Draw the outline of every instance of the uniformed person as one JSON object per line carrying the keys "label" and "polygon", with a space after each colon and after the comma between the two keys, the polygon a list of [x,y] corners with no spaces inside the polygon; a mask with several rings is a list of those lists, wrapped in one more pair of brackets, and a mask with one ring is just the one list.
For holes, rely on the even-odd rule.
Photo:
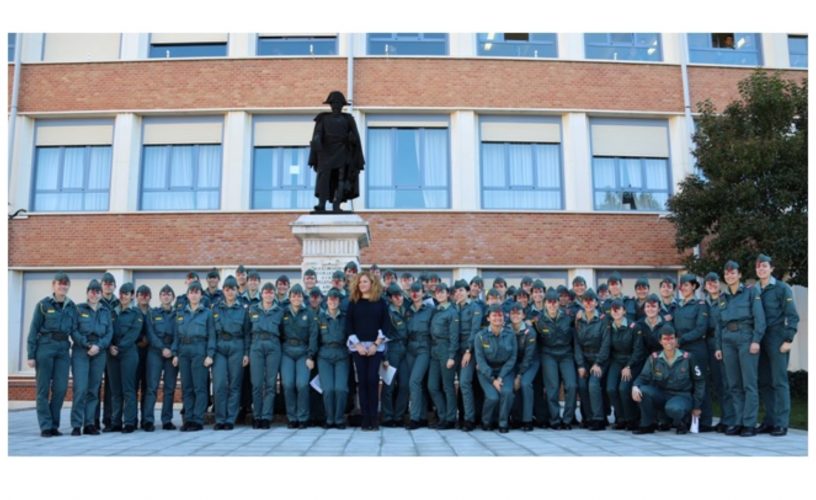
{"label": "uniformed person", "polygon": [[[559,295],[556,290],[551,289],[546,292],[545,299],[545,312],[541,314],[533,321],[533,325],[538,335],[538,342],[541,352],[541,364],[544,375],[544,384],[548,406],[550,419],[549,423],[551,428],[561,430],[569,430],[575,415],[577,385],[573,343],[574,339],[574,322],[559,304]],[[564,417],[560,417],[559,391],[562,381],[564,388]],[[534,284],[534,293],[536,288]]]}
{"label": "uniformed person", "polygon": [[52,295],[39,301],[35,307],[27,340],[27,365],[35,370],[37,395],[36,399],[37,415],[42,437],[61,436],[59,429],[61,410],[67,390],[70,361],[69,355],[70,337],[77,328],[78,314],[76,305],[67,295],[70,285],[70,279],[65,272],[57,272],[52,281]]}
{"label": "uniformed person", "polygon": [[646,316],[644,308],[647,296],[649,297],[650,285],[648,278],[644,276],[637,279],[635,285],[635,293],[634,302],[636,313],[635,319],[639,320]]}
{"label": "uniformed person", "polygon": [[590,287],[582,295],[583,313],[576,320],[575,347],[575,359],[578,372],[578,389],[581,399],[582,426],[586,424],[590,430],[596,431],[605,429],[606,424],[603,401],[603,377],[607,370],[610,348],[610,340],[607,322],[600,317],[597,310],[597,296]]}
{"label": "uniformed person", "polygon": [[325,309],[325,302],[327,301],[327,297],[324,297],[319,287],[313,287],[309,293],[308,292],[309,307],[317,317],[321,310]]}
{"label": "uniformed person", "polygon": [[567,289],[567,287],[563,285],[559,285],[556,289],[559,296],[559,306],[569,315],[570,312],[568,308],[571,302],[574,298],[574,293]]}
{"label": "uniformed person", "polygon": [[249,312],[251,327],[250,367],[253,399],[253,429],[269,429],[273,418],[274,403],[276,392],[276,383],[281,362],[282,352],[280,334],[280,323],[284,310],[275,304],[275,287],[270,281],[263,285],[261,293],[262,301],[249,307]]}
{"label": "uniformed person", "polygon": [[154,416],[159,382],[163,382],[163,395],[161,415],[162,429],[167,430],[175,430],[176,426],[172,423],[174,397],[178,374],[178,369],[172,363],[173,358],[172,347],[176,333],[175,323],[177,315],[173,305],[175,294],[172,288],[166,284],[159,290],[160,306],[152,309],[151,318],[153,326],[152,333],[148,332],[150,346],[147,355],[147,391],[145,401],[145,421],[144,430],[150,432],[155,428]]}
{"label": "uniformed person", "polygon": [[395,271],[391,269],[386,269],[382,274],[383,286],[385,290],[392,284],[397,284],[397,275]]}
{"label": "uniformed person", "polygon": [[[143,284],[139,286],[136,292],[136,304],[139,311],[143,314],[146,330],[146,334],[141,337],[137,343],[139,360],[137,371],[137,375],[136,388],[138,395],[140,425],[144,430],[147,420],[146,410],[147,380],[147,368],[146,364],[149,341],[149,335],[153,328],[151,318],[150,301],[152,297],[152,292],[149,286]],[[150,421],[154,421],[151,415]]]}
{"label": "uniformed person", "polygon": [[459,344],[460,324],[458,312],[448,300],[449,296],[449,289],[445,283],[438,283],[434,289],[434,297],[438,304],[431,319],[430,331],[431,337],[431,358],[428,379],[428,386],[430,394],[436,408],[438,420],[437,429],[443,430],[455,428],[456,419],[455,366]]}
{"label": "uniformed person", "polygon": [[348,286],[353,280],[359,272],[359,267],[355,261],[350,261],[345,264],[343,271],[345,283],[346,283],[346,288],[347,296],[349,293]]}
{"label": "uniformed person", "polygon": [[772,276],[773,264],[771,257],[761,254],[756,258],[755,267],[759,282],[756,286],[759,287],[767,325],[767,329],[761,343],[758,371],[759,378],[758,384],[765,411],[763,423],[757,429],[759,433],[769,433],[773,436],[784,436],[787,432],[790,415],[790,392],[787,373],[790,349],[799,324],[799,318],[790,286]]}
{"label": "uniformed person", "polygon": [[309,419],[309,373],[314,368],[318,345],[317,321],[313,312],[304,306],[303,291],[300,285],[295,285],[289,292],[288,302],[283,309],[283,315],[280,321],[281,342],[283,354],[281,360],[281,383],[283,390],[289,428],[307,427]]}
{"label": "uniformed person", "polygon": [[232,430],[236,422],[240,401],[240,393],[244,368],[249,365],[249,333],[250,327],[248,306],[237,300],[237,279],[228,275],[223,284],[223,298],[213,306],[212,312],[216,336],[216,347],[212,371],[214,390],[215,422],[214,430]]}
{"label": "uniformed person", "polygon": [[[106,362],[103,384],[104,390],[100,392],[100,399],[101,405],[97,406],[95,421],[96,428],[100,428],[100,413],[102,414],[101,423],[107,428],[111,427],[112,404],[111,399],[112,391],[110,387],[110,378],[108,372],[108,367]],[[106,271],[101,278],[102,292],[100,303],[107,308],[112,315],[115,309],[119,304],[119,299],[115,296],[116,288],[116,281],[114,276],[110,273]]]}
{"label": "uniformed person", "polygon": [[212,313],[203,303],[203,289],[199,281],[192,281],[188,286],[186,296],[189,302],[181,309],[177,310],[176,321],[176,335],[172,349],[174,357],[173,365],[179,367],[185,413],[181,431],[199,431],[203,429],[203,420],[208,401],[208,387],[206,387],[208,371],[213,362],[216,347],[215,326]]}
{"label": "uniformed person", "polygon": [[303,274],[302,278],[303,284],[304,297],[309,298],[313,289],[320,289],[317,286],[317,278],[316,271],[310,268],[306,270]]}
{"label": "uniformed person", "polygon": [[637,409],[631,397],[631,389],[634,378],[639,374],[645,360],[646,355],[641,330],[636,328],[634,323],[629,323],[623,301],[619,298],[614,298],[610,306],[610,321],[609,325],[610,347],[610,364],[607,372],[606,389],[610,402],[615,409],[615,430],[636,430],[638,426],[638,416]]}
{"label": "uniformed person", "polygon": [[473,353],[473,340],[477,332],[481,329],[483,312],[481,307],[469,299],[469,283],[461,278],[454,283],[454,306],[459,316],[459,325],[460,329],[459,346],[456,359],[459,384],[458,403],[460,410],[461,429],[467,432],[475,429],[476,415],[476,397],[474,389],[475,362],[472,357]]}
{"label": "uniformed person", "polygon": [[482,308],[482,313],[483,319],[485,315],[486,307],[483,295],[482,294],[484,290],[484,281],[479,275],[472,277],[469,283],[470,288],[469,295],[471,302],[475,303]]}
{"label": "uniformed person", "polygon": [[479,381],[485,394],[485,400],[482,413],[482,429],[488,431],[494,429],[495,413],[498,406],[498,422],[499,432],[504,433],[509,432],[509,416],[513,401],[513,369],[517,356],[518,345],[514,334],[510,328],[505,326],[502,305],[494,304],[488,308],[488,315],[490,326],[479,331],[474,338],[474,351]]}
{"label": "uniformed person", "polygon": [[521,278],[520,284],[520,288],[524,290],[530,296],[532,292],[532,288],[534,281],[531,276],[526,275]]}
{"label": "uniformed person", "polygon": [[660,298],[655,294],[649,294],[645,299],[642,305],[638,307],[638,311],[642,310],[644,315],[636,323],[636,328],[639,329],[642,336],[647,354],[657,352],[662,348],[659,339],[659,327],[665,322],[660,315]]}
{"label": "uniformed person", "polygon": [[[175,307],[177,310],[184,309],[190,301],[185,293],[177,297]],[[195,281],[200,282],[199,277],[197,273],[190,271],[185,276],[185,287],[189,287],[190,284]],[[211,304],[208,297],[202,292],[202,296],[200,300],[200,304],[204,307],[208,309],[210,308]],[[203,291],[203,284],[202,289]]]}
{"label": "uniformed person", "polygon": [[609,289],[607,283],[600,283],[597,288],[597,294],[599,299],[599,303],[602,304],[609,298]]}
{"label": "uniformed person", "polygon": [[[252,389],[252,379],[250,366],[246,366],[243,370],[241,393],[241,403],[236,420],[237,423],[245,422],[247,415],[251,413],[253,400]],[[251,269],[246,274],[246,287],[239,296],[242,303],[247,305],[248,310],[252,305],[261,303],[261,293],[260,289],[261,277],[257,270]],[[251,342],[248,338],[244,341]]]}
{"label": "uniformed person", "polygon": [[641,412],[641,423],[635,434],[654,433],[656,413],[661,410],[672,420],[678,434],[686,434],[689,429],[689,415],[700,416],[705,383],[703,374],[693,355],[676,348],[675,330],[671,324],[665,323],[660,328],[660,340],[663,350],[659,353],[654,353],[649,356],[641,373],[634,382],[632,389],[632,399],[640,404]]}
{"label": "uniformed person", "polygon": [[[708,328],[708,307],[703,300],[695,298],[695,292],[699,285],[696,276],[690,272],[682,276],[680,280],[680,290],[681,298],[675,305],[672,315],[677,338],[677,346],[683,350],[693,355],[705,378],[709,369],[708,365],[709,353],[705,336]],[[701,405],[702,410],[699,429],[700,432],[710,432],[714,430],[712,423],[712,405],[708,388],[703,393]]]}
{"label": "uniformed person", "polygon": [[261,302],[261,292],[260,288],[261,276],[257,270],[252,269],[247,273],[246,288],[240,296],[241,301],[246,305],[250,306]]}
{"label": "uniformed person", "polygon": [[635,300],[625,296],[622,291],[622,277],[619,272],[614,271],[607,280],[609,295],[602,303],[602,311],[608,318],[610,313],[613,301],[617,299],[622,303],[625,311],[625,315],[628,324],[633,325],[636,321],[636,307]]}
{"label": "uniformed person", "polygon": [[[510,327],[518,344],[516,362],[513,369],[514,376],[513,380],[514,400],[513,414],[523,431],[533,431],[534,388],[533,383],[540,370],[540,358],[537,346],[536,332],[525,322],[525,314],[522,304],[517,302],[510,307]],[[522,293],[526,291],[518,290]]]}
{"label": "uniformed person", "polygon": [[669,276],[665,276],[660,283],[660,314],[666,322],[672,321],[677,304],[675,296],[677,285],[675,279]]}
{"label": "uniformed person", "polygon": [[573,317],[577,317],[579,311],[583,311],[583,296],[587,289],[586,280],[581,276],[576,276],[572,282],[572,291],[574,295],[571,299],[572,302],[567,306],[568,314]]}
{"label": "uniformed person", "polygon": [[337,270],[332,275],[332,288],[338,289],[342,295],[340,306],[340,308],[343,312],[347,312],[350,299],[348,291],[346,284],[345,275],[343,271]]}
{"label": "uniformed person", "polygon": [[414,278],[411,272],[403,272],[399,278],[399,283],[404,295],[409,303],[410,301],[410,290],[411,286],[414,282]]}
{"label": "uniformed person", "polygon": [[[544,371],[540,367],[533,381],[533,407],[534,425],[541,428],[549,428],[551,419],[549,412],[549,406],[545,396]],[[546,287],[541,280],[535,279],[531,288],[531,301],[525,312],[525,316],[527,324],[532,327],[534,321],[546,311],[545,301]],[[541,357],[541,345],[537,343],[537,352],[536,357],[541,367],[540,361]]]}
{"label": "uniformed person", "polygon": [[515,302],[521,305],[525,318],[526,320],[529,310],[530,300],[530,296],[528,292],[523,288],[521,287],[516,290],[515,296]]}
{"label": "uniformed person", "polygon": [[287,275],[280,275],[276,280],[275,284],[276,288],[276,292],[275,301],[276,305],[284,310],[289,304],[289,299],[290,281]]}
{"label": "uniformed person", "polygon": [[342,294],[338,289],[332,289],[328,292],[326,301],[327,307],[320,310],[317,316],[319,345],[317,353],[317,361],[326,419],[324,428],[331,428],[346,429],[345,411],[348,392],[348,380],[350,368],[350,361],[346,341],[348,337],[346,330],[346,315],[339,307]]}
{"label": "uniformed person", "polygon": [[106,360],[105,351],[110,344],[113,334],[113,327],[110,312],[99,303],[102,291],[100,283],[93,278],[86,289],[87,301],[77,306],[78,326],[71,334],[73,342],[71,359],[73,384],[73,402],[71,412],[72,435],[77,437],[81,434],[98,435],[101,431],[95,426],[94,418],[99,401],[98,395]]}
{"label": "uniformed person", "polygon": [[243,264],[240,264],[237,269],[235,275],[238,286],[238,293],[239,297],[244,293],[247,287],[247,270]]}
{"label": "uniformed person", "polygon": [[391,323],[384,363],[397,369],[395,375],[390,385],[384,384],[382,388],[382,399],[381,403],[383,420],[381,424],[385,427],[402,427],[404,423],[404,418],[408,408],[409,384],[410,374],[407,357],[407,349],[408,333],[403,292],[397,284],[392,282],[386,291],[389,305],[388,310]]}
{"label": "uniformed person", "polygon": [[220,273],[216,268],[212,268],[207,275],[207,287],[204,291],[204,294],[209,301],[211,308],[223,299],[224,295],[222,290],[218,288],[220,281]]}
{"label": "uniformed person", "polygon": [[105,431],[129,433],[135,431],[137,424],[137,400],[136,387],[138,364],[138,349],[137,345],[143,337],[147,335],[147,324],[142,313],[133,303],[134,290],[133,283],[123,283],[119,290],[119,297],[120,303],[113,312],[113,338],[108,350],[107,356],[112,394],[112,408],[111,427]]}
{"label": "uniformed person", "polygon": [[509,304],[507,298],[507,294],[508,286],[506,281],[502,276],[497,276],[493,281],[491,289],[497,291],[499,295],[500,303],[502,304],[504,315],[508,314],[509,310]]}
{"label": "uniformed person", "polygon": [[740,282],[741,276],[738,263],[729,260],[725,265],[724,277],[727,287],[720,296],[718,304],[719,312],[719,321],[717,331],[717,350],[716,357],[723,360],[735,410],[736,424],[725,430],[727,435],[755,436],[759,405],[759,399],[757,386],[759,351],[766,328],[765,315],[759,287],[747,287]]}
{"label": "uniformed person", "polygon": [[709,313],[709,319],[706,337],[709,354],[709,377],[706,381],[706,391],[712,395],[712,401],[716,400],[720,409],[720,419],[715,428],[716,432],[723,433],[730,426],[736,425],[736,420],[733,402],[728,387],[725,370],[722,360],[716,358],[716,329],[719,322],[719,314],[720,278],[716,272],[709,272],[705,278],[705,300]]}
{"label": "uniformed person", "polygon": [[416,429],[425,424],[427,412],[427,405],[423,382],[427,376],[430,360],[430,322],[435,309],[423,302],[424,291],[421,282],[413,282],[410,287],[410,293],[411,303],[405,308],[405,318],[407,325],[407,333],[408,339],[406,353],[406,358],[410,372],[409,383],[409,402],[410,419],[407,427],[410,431]]}

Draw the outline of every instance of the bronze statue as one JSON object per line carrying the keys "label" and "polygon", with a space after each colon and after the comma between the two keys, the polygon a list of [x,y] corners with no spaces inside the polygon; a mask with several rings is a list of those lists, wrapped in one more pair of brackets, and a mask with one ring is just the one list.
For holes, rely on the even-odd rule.
{"label": "bronze statue", "polygon": [[359,194],[359,172],[365,167],[360,137],[352,114],[342,112],[342,107],[349,104],[341,91],[332,91],[323,103],[331,106],[332,112],[322,112],[314,118],[315,123],[308,164],[314,168],[317,173],[315,195],[319,201],[312,213],[326,213],[326,201],[332,201],[332,213],[342,213],[340,206],[343,202],[357,198]]}

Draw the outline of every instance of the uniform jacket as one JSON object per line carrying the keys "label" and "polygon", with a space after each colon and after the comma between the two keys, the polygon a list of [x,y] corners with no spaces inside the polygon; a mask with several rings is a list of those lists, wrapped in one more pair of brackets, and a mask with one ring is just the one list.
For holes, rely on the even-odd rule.
{"label": "uniform jacket", "polygon": [[72,336],[73,344],[75,349],[81,348],[86,350],[93,345],[97,345],[102,352],[109,347],[113,336],[113,323],[110,312],[107,308],[99,304],[96,311],[87,303],[82,303],[77,306],[78,319],[78,328],[73,332]]}
{"label": "uniform jacket", "polygon": [[665,356],[665,352],[654,353],[648,357],[641,373],[634,381],[633,386],[650,385],[674,394],[682,393],[692,395],[693,399],[693,408],[697,409],[701,408],[705,389],[705,379],[701,369],[690,353],[677,349],[673,363],[670,365]]}
{"label": "uniform jacket", "polygon": [[512,374],[517,355],[518,345],[514,334],[511,328],[504,326],[498,336],[493,333],[489,327],[479,331],[474,339],[474,349],[477,372],[489,379],[504,378]]}
{"label": "uniform jacket", "polygon": [[[41,336],[54,334],[65,335],[65,342],[73,334],[77,327],[78,316],[76,304],[67,296],[63,303],[59,304],[52,295],[43,299],[36,305],[32,319],[27,340],[27,356],[29,360],[36,359],[37,347]],[[70,344],[65,344],[66,349]]]}

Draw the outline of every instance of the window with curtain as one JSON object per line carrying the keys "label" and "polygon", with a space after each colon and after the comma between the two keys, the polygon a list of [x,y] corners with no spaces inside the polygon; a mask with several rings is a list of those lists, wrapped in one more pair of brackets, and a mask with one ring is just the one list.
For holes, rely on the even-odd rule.
{"label": "window with curtain", "polygon": [[552,58],[557,57],[557,42],[555,33],[477,33],[477,51],[480,56],[510,57]]}
{"label": "window with curtain", "polygon": [[661,37],[659,33],[586,33],[584,37],[585,43],[585,54],[587,59],[618,60],[654,61],[662,61]]}
{"label": "window with curtain", "polygon": [[112,155],[111,146],[65,146],[63,147],[37,147],[35,154],[34,197],[34,211],[108,211]]}
{"label": "window with curtain", "polygon": [[557,210],[562,208],[561,153],[559,144],[514,143],[506,142],[483,142],[481,146],[482,182],[482,207],[486,209],[512,209]]}
{"label": "window with curtain", "polygon": [[366,161],[367,195],[367,208],[413,208],[442,209],[450,207],[450,182],[448,144],[448,128],[423,128],[368,128],[368,149]]}
{"label": "window with curtain", "polygon": [[143,159],[141,187],[141,210],[217,210],[220,206],[220,193],[222,150],[222,145],[144,145],[143,150]]}
{"label": "window with curtain", "polygon": [[[660,211],[665,210],[665,204],[670,194],[669,177],[669,159],[652,158],[600,157],[596,156],[593,160],[594,205],[596,210],[627,210]],[[630,203],[623,204],[630,199],[634,201],[634,206]],[[625,197],[625,193],[631,193],[632,198]]]}
{"label": "window with curtain", "polygon": [[253,159],[253,186],[252,209],[309,209],[315,204],[314,189],[316,175],[313,169],[307,165],[309,153],[309,147],[255,147]]}
{"label": "window with curtain", "polygon": [[227,42],[215,42],[168,43],[162,43],[150,42],[148,58],[176,58],[199,57],[225,57],[227,54]]}
{"label": "window with curtain", "polygon": [[392,56],[413,55],[448,55],[448,35],[444,33],[368,33],[367,38],[367,55],[388,55]]}
{"label": "window with curtain", "polygon": [[759,34],[753,33],[688,33],[689,59],[691,63],[699,63],[754,66],[760,66],[762,62],[762,55]]}
{"label": "window with curtain", "polygon": [[808,39],[807,35],[788,35],[788,45],[790,62],[790,66],[796,68],[808,68],[808,50],[807,45]]}
{"label": "window with curtain", "polygon": [[257,55],[269,55],[273,56],[286,55],[337,55],[337,36],[259,36],[257,42]]}

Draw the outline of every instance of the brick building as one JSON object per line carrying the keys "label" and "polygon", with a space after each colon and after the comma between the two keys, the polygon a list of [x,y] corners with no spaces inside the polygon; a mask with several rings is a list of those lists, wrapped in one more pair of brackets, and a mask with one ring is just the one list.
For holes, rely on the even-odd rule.
{"label": "brick building", "polygon": [[787,78],[807,77],[807,35],[776,33],[360,33],[349,34],[201,33],[9,34],[8,92],[10,120],[9,214],[26,209],[9,222],[9,399],[31,399],[33,371],[25,366],[25,339],[34,303],[48,294],[54,270],[64,269],[72,276],[71,298],[84,302],[86,282],[108,270],[122,282],[151,285],[156,306],[159,287],[168,282],[180,293],[185,271],[219,268],[223,278],[241,264],[259,269],[265,282],[282,273],[300,280],[300,245],[288,225],[312,207],[314,175],[306,164],[313,119],[330,90],[341,89],[352,102],[367,161],[353,209],[370,224],[372,244],[362,252],[361,262],[401,270],[435,269],[445,279],[504,276],[512,284],[528,273],[551,285],[565,284],[580,274],[594,287],[614,270],[622,270],[628,294],[637,276],[646,275],[656,284],[664,274],[677,275],[682,271],[671,225],[663,218],[665,201],[694,169],[690,152],[695,104],[709,98],[720,108],[738,96],[736,84],[756,67],[782,70]]}

